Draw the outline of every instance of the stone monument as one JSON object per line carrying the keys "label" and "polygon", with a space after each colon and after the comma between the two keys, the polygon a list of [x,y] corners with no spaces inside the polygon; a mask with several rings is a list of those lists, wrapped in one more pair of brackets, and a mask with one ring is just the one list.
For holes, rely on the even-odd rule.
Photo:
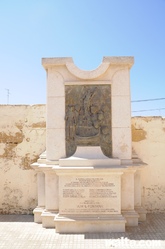
{"label": "stone monument", "polygon": [[72,58],[46,58],[42,59],[42,63],[47,73],[47,112],[46,135],[46,152],[41,155],[37,162],[31,166],[37,171],[38,179],[38,205],[34,210],[34,221],[40,223],[45,227],[54,227],[58,233],[110,232],[125,232],[125,226],[137,226],[139,221],[144,221],[146,218],[146,212],[141,205],[141,192],[140,177],[141,171],[144,165],[136,156],[132,156],[131,133],[130,81],[130,69],[134,62],[133,57],[104,57],[102,63],[96,70],[90,71],[82,71],[74,65]]}

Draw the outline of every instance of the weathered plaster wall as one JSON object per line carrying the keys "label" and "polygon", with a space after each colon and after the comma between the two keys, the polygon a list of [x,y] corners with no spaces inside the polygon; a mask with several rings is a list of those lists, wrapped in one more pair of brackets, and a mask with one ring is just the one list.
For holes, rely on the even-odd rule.
{"label": "weathered plaster wall", "polygon": [[38,157],[45,149],[45,129],[46,125],[45,120],[45,105],[24,106],[20,106],[0,105],[0,213],[27,213],[31,212],[36,205],[37,191],[36,179],[36,175],[35,171],[31,169],[30,164],[38,159]]}
{"label": "weathered plaster wall", "polygon": [[132,134],[133,148],[136,153],[144,162],[149,165],[142,171],[142,204],[146,208],[148,212],[165,212],[165,118],[157,117],[133,117],[132,120]]}
{"label": "weathered plaster wall", "polygon": [[[38,159],[38,157],[45,149],[45,143],[46,133],[45,129],[46,125],[46,109],[45,105],[21,106],[0,105],[0,213],[31,213],[37,204],[37,192],[36,175],[35,171],[30,168],[30,164]],[[132,133],[133,149],[140,158],[149,165],[142,171],[142,201],[148,212],[161,212],[165,211],[165,120],[160,117],[134,117],[132,120]]]}

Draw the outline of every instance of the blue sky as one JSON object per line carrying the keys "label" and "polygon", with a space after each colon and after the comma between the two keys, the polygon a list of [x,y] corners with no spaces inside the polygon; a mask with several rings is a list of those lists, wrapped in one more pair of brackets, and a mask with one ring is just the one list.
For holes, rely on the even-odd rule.
{"label": "blue sky", "polygon": [[[9,104],[41,104],[46,103],[46,74],[44,69],[41,65],[41,58],[46,57],[72,57],[76,65],[82,69],[89,70],[95,69],[101,62],[103,56],[134,56],[135,63],[131,70],[131,100],[165,98],[165,0],[80,0],[7,0],[0,0],[0,7],[0,104],[7,104],[7,89],[10,89]],[[160,110],[161,108],[165,108],[165,99],[163,100],[132,103],[132,111],[140,110],[159,109],[159,110],[136,113],[131,113],[134,115],[160,115],[165,116],[165,110]]]}

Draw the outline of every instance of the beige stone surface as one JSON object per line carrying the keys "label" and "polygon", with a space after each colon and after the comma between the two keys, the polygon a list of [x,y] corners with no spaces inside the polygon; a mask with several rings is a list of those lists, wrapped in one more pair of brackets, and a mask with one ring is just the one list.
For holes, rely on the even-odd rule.
{"label": "beige stone surface", "polygon": [[122,175],[121,186],[122,198],[121,200],[122,210],[133,210],[134,208],[134,172],[136,171],[132,170],[130,170]]}
{"label": "beige stone surface", "polygon": [[54,220],[55,224],[56,232],[63,233],[103,232],[125,232],[125,224],[126,220],[121,214],[121,177],[122,173],[120,169],[116,170],[107,168],[105,169],[91,169],[93,168],[88,169],[84,167],[80,169],[73,167],[68,169],[67,167],[61,167],[54,169],[59,177],[59,213]]}
{"label": "beige stone surface", "polygon": [[116,158],[109,158],[104,155],[99,146],[77,146],[77,147],[76,151],[74,155],[68,158],[64,158],[59,160],[59,166],[74,167],[93,167],[98,166],[96,167],[112,166],[110,167],[118,166],[121,164],[121,160]]}
{"label": "beige stone surface", "polygon": [[54,172],[47,170],[44,171],[45,175],[45,208],[48,210],[58,210],[59,206],[59,196],[58,183],[58,179],[57,174],[56,176],[55,172]]}
{"label": "beige stone surface", "polygon": [[113,80],[112,96],[130,96],[130,82],[129,69],[127,68],[123,68],[125,69],[120,69],[114,73],[112,78]]}
{"label": "beige stone surface", "polygon": [[38,187],[37,185],[38,191],[38,206],[44,208],[45,206],[45,174],[42,172],[38,172],[37,175],[37,183]]}
{"label": "beige stone surface", "polygon": [[[112,127],[117,128],[130,128],[131,126],[131,115],[130,100],[130,96],[112,96],[111,100],[112,104],[112,117],[113,115],[112,122]],[[113,90],[113,87],[112,88]]]}
{"label": "beige stone surface", "polygon": [[59,158],[65,158],[65,129],[47,129],[47,159],[50,160],[59,160]]}
{"label": "beige stone surface", "polygon": [[112,146],[113,150],[113,154],[112,152],[113,157],[119,157],[121,159],[131,159],[132,157],[132,150],[131,139],[130,128],[114,128],[113,126],[112,131],[112,137],[113,145]]}
{"label": "beige stone surface", "polygon": [[[65,103],[63,97],[59,97],[55,98],[53,97],[49,97],[47,103],[47,116],[51,117],[48,119],[47,120],[47,124],[46,124],[48,129],[64,129],[65,131]],[[57,139],[58,139],[58,137],[54,138]]]}
{"label": "beige stone surface", "polygon": [[55,71],[57,70],[53,68],[49,68],[47,74],[47,96],[50,97],[55,97],[55,96],[57,97],[64,96],[65,92],[63,80],[64,82],[64,80],[62,76],[59,72]]}
{"label": "beige stone surface", "polygon": [[23,106],[19,106],[1,105],[0,108],[0,213],[31,213],[36,205],[37,194],[36,177],[36,173],[30,166],[31,163],[36,161],[41,153],[45,150],[45,135],[46,131],[45,112],[45,105]]}
{"label": "beige stone surface", "polygon": [[142,205],[146,208],[148,212],[165,212],[165,183],[164,179],[165,173],[165,118],[157,117],[133,117],[132,120],[132,127],[133,127],[132,131],[133,149],[137,154],[144,162],[149,165],[143,170],[142,177]]}
{"label": "beige stone surface", "polygon": [[101,171],[99,176],[95,174],[95,170],[86,170],[88,171],[83,170],[84,173],[80,174],[78,170],[74,170],[68,175],[61,175],[61,170],[59,174],[59,193],[60,197],[59,210],[59,215],[72,215],[76,214],[80,216],[86,214],[89,219],[89,215],[94,215],[97,217],[101,215],[120,214],[121,212],[121,199],[120,192],[121,186],[120,182],[121,172],[106,172],[105,176]]}
{"label": "beige stone surface", "polygon": [[58,233],[67,234],[80,234],[84,233],[87,234],[98,233],[125,232],[125,222],[126,222],[122,215],[111,215],[108,219],[102,218],[88,217],[90,218],[82,218],[84,217],[78,218],[74,217],[72,218],[68,218],[62,217],[57,215],[55,218],[55,224],[56,230],[54,230]]}

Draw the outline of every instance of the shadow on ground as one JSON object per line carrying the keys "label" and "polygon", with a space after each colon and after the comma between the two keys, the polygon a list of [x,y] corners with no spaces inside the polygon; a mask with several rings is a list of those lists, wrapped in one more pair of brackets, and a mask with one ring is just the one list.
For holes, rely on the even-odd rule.
{"label": "shadow on ground", "polygon": [[15,214],[17,215],[11,214],[7,214],[9,215],[3,214],[5,215],[0,215],[0,222],[33,222],[34,220],[34,216],[32,215],[21,215]]}

